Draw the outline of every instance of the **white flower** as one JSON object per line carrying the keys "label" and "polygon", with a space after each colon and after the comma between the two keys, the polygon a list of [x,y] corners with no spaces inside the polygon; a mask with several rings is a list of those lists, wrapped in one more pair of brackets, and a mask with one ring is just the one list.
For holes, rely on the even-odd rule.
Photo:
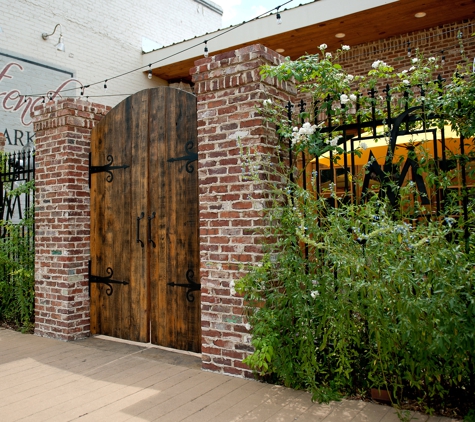
{"label": "white flower", "polygon": [[332,56],[333,55],[329,52],[327,52],[326,55],[327,58],[331,58]]}
{"label": "white flower", "polygon": [[332,146],[337,146],[338,142],[339,139],[343,137],[341,135],[337,135],[337,136],[330,140],[329,143]]}
{"label": "white flower", "polygon": [[405,69],[400,73],[405,74],[409,71],[406,69]]}
{"label": "white flower", "polygon": [[415,66],[411,66],[409,69],[409,71],[413,71],[417,68]]}
{"label": "white flower", "polygon": [[363,141],[361,141],[359,145],[362,150],[366,150],[368,148],[367,144]]}
{"label": "white flower", "polygon": [[354,94],[350,94],[350,95],[349,97],[352,102],[356,102],[357,100],[357,96]]}
{"label": "white flower", "polygon": [[434,57],[429,57],[428,60],[429,62],[433,62],[437,59]]}
{"label": "white flower", "polygon": [[349,96],[345,94],[341,94],[340,99],[341,104],[345,104],[350,101]]}
{"label": "white flower", "polygon": [[384,61],[378,60],[374,62],[373,61],[372,67],[375,69],[379,68],[381,66],[387,66],[387,65]]}
{"label": "white flower", "polygon": [[266,106],[267,106],[272,104],[272,100],[270,99],[266,99],[263,101],[263,105]]}
{"label": "white flower", "polygon": [[324,50],[327,49],[327,44],[324,43],[320,45],[319,48],[320,50]]}
{"label": "white flower", "polygon": [[346,77],[346,78],[348,81],[352,81],[354,78],[354,76],[350,74],[349,73]]}
{"label": "white flower", "polygon": [[403,81],[404,84],[409,85],[410,84],[409,80],[405,79]]}
{"label": "white flower", "polygon": [[293,130],[293,132],[298,132],[299,128],[298,127],[294,127]]}
{"label": "white flower", "polygon": [[310,128],[311,126],[309,122],[306,122],[303,124],[303,128]]}
{"label": "white flower", "polygon": [[412,63],[417,63],[418,62],[418,58],[413,58],[412,61]]}
{"label": "white flower", "polygon": [[246,330],[250,331],[249,330],[251,329],[251,325],[248,323],[246,323],[245,326]]}
{"label": "white flower", "polygon": [[310,294],[313,299],[317,298],[316,297],[320,295],[318,291],[312,291]]}
{"label": "white flower", "polygon": [[342,45],[341,49],[344,51],[346,51],[350,50],[350,46],[346,45]]}

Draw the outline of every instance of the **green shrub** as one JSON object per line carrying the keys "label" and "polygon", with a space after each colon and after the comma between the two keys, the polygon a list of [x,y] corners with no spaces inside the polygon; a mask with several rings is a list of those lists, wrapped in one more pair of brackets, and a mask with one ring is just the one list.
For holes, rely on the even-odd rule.
{"label": "green shrub", "polygon": [[[271,179],[281,181],[281,185],[269,184],[270,198],[266,214],[268,225],[264,232],[266,253],[260,265],[253,267],[235,287],[245,298],[255,352],[244,361],[262,377],[295,388],[311,390],[315,400],[329,400],[340,394],[367,394],[371,388],[388,389],[394,404],[402,405],[406,400],[414,400],[428,413],[447,407],[469,410],[475,406],[475,247],[472,233],[475,220],[474,192],[449,190],[458,171],[438,169],[437,160],[422,153],[419,157],[409,152],[418,163],[417,174],[422,175],[431,192],[444,195],[442,209],[432,211],[419,203],[415,182],[409,181],[398,187],[391,176],[380,180],[381,186],[394,193],[399,202],[393,204],[382,195],[368,195],[359,202],[353,198],[337,195],[332,186],[320,196],[314,195],[316,187],[306,190],[293,181],[298,179],[297,169],[288,169],[286,163],[275,166],[275,157],[259,158],[257,168],[255,157],[243,155],[244,173],[262,184],[263,173],[277,167]],[[473,103],[475,79],[469,72],[462,78],[457,73],[443,90],[434,75],[438,68],[438,58],[412,58],[412,67],[399,73],[382,61],[375,61],[367,76],[359,79],[347,74],[335,61],[341,51],[332,57],[321,44],[321,53],[261,69],[263,76],[299,82],[296,89],[312,101],[308,112],[301,112],[295,122],[285,120],[285,104],[266,100],[259,112],[274,124],[284,144],[291,143],[294,157],[304,151],[316,159],[329,151],[342,155],[342,126],[360,120],[383,119],[385,133],[389,132],[388,122],[384,121],[387,103],[384,97],[359,95],[389,79],[394,85],[388,92],[395,116],[412,106],[421,111],[411,123],[412,127],[449,124],[463,136],[474,136],[473,114],[463,111]],[[450,158],[462,165],[473,160],[472,145],[467,156],[453,154]],[[325,132],[324,123],[314,121],[322,113],[332,117],[333,126]],[[419,86],[421,94],[416,95],[410,86]],[[474,179],[473,171],[467,166],[470,181]],[[403,164],[390,162],[393,169]],[[362,184],[353,174],[354,183]]]}
{"label": "green shrub", "polygon": [[[466,250],[462,231],[451,218],[409,220],[386,201],[375,196],[365,203],[351,204],[338,200],[337,208],[330,206],[324,197],[314,198],[300,187],[289,183],[287,189],[274,189],[274,201],[268,212],[268,219],[279,223],[270,225],[267,234],[277,240],[267,246],[268,250],[261,265],[252,269],[238,284],[237,288],[249,303],[249,314],[255,351],[245,362],[258,372],[291,387],[312,390],[316,399],[324,390],[352,394],[374,387],[391,390],[395,401],[414,396],[423,400],[429,410],[456,391],[473,394],[473,369],[475,345],[475,308],[474,245],[472,240]],[[472,203],[470,217],[474,216]]]}
{"label": "green shrub", "polygon": [[[26,332],[31,330],[34,322],[34,239],[33,232],[34,228],[33,211],[31,208],[24,219],[17,223],[9,221],[0,220],[1,231],[3,235],[0,240],[0,320],[12,324]],[[19,189],[8,193],[12,195],[19,195],[25,192],[31,192],[33,188],[33,182],[28,182]]]}

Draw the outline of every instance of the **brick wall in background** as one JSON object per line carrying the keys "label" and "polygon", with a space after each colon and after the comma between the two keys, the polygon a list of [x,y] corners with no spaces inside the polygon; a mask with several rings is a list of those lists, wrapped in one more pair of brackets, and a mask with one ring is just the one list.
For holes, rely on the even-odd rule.
{"label": "brick wall in background", "polygon": [[203,369],[239,376],[253,377],[248,367],[241,360],[251,352],[250,337],[243,312],[243,300],[234,290],[233,284],[244,274],[242,265],[257,263],[262,258],[261,238],[258,232],[264,223],[261,212],[266,193],[265,184],[251,182],[242,177],[242,161],[240,153],[240,145],[258,155],[269,153],[275,156],[276,133],[257,112],[256,106],[261,106],[264,99],[279,99],[288,101],[294,93],[293,85],[289,84],[282,85],[272,80],[261,81],[259,67],[267,63],[278,64],[284,57],[260,45],[255,45],[196,61],[195,66],[190,72],[194,78],[198,112],[198,138],[200,202],[200,236],[202,323],[202,349]]}
{"label": "brick wall in background", "polygon": [[[417,49],[427,58],[433,56],[445,59],[439,70],[442,77],[449,80],[458,64],[467,63],[472,64],[475,57],[475,37],[471,37],[475,30],[475,20],[467,20],[467,21],[455,23],[394,37],[356,46],[351,45],[350,40],[343,40],[342,44],[349,44],[351,49],[342,55],[339,62],[348,73],[356,75],[366,75],[371,68],[372,63],[377,60],[382,60],[394,67],[399,72],[412,66],[411,59],[417,56]],[[411,57],[408,57],[408,48],[411,48]],[[463,56],[461,53],[460,40],[463,46]],[[462,38],[457,38],[460,33]]]}
{"label": "brick wall in background", "polygon": [[88,180],[89,173],[88,168],[91,131],[95,123],[101,119],[108,111],[109,107],[79,100],[65,99],[55,103],[51,102],[35,108],[33,119],[36,134],[35,211],[35,335],[66,340],[75,340],[89,335],[89,308],[88,279],[90,208]]}

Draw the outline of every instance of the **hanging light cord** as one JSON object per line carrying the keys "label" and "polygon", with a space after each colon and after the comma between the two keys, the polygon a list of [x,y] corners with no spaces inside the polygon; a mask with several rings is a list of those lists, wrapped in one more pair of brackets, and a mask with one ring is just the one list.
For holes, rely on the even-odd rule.
{"label": "hanging light cord", "polygon": [[[244,21],[236,26],[232,26],[226,30],[210,38],[203,42],[200,42],[182,50],[178,52],[169,55],[161,59],[151,63],[144,66],[139,67],[114,76],[107,78],[106,81],[110,81],[127,75],[135,72],[141,70],[145,69],[150,66],[166,60],[182,53],[190,50],[196,47],[206,43],[217,38],[226,34],[242,26],[271,13],[276,10],[292,2],[294,0],[289,0],[282,4],[273,8],[268,11],[263,13],[248,21]],[[88,88],[99,84],[104,83],[104,78],[100,81],[88,84],[83,86]],[[72,91],[79,88],[69,88],[61,91],[61,92],[65,92]],[[46,94],[33,94],[28,97],[41,97]]]}

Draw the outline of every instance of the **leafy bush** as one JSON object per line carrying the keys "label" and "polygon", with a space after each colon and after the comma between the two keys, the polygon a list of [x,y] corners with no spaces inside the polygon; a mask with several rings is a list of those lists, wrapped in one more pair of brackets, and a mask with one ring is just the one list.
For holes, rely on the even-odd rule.
{"label": "leafy bush", "polygon": [[[0,320],[13,324],[25,332],[31,331],[34,319],[34,240],[33,231],[34,225],[33,210],[28,210],[26,218],[17,223],[9,221],[0,220],[1,231],[3,235],[0,239]],[[19,195],[25,192],[31,192],[34,186],[32,182],[28,182],[16,190],[9,192],[10,195]]]}
{"label": "leafy bush", "polygon": [[[419,203],[415,183],[409,182],[399,186],[387,176],[385,188],[394,191],[399,202],[391,202],[383,195],[368,194],[360,203],[336,191],[333,184],[321,195],[316,195],[317,187],[304,190],[297,182],[296,171],[283,162],[272,178],[281,177],[282,184],[269,183],[270,199],[266,213],[268,224],[264,233],[266,253],[260,265],[251,268],[235,287],[245,297],[255,352],[244,361],[262,377],[295,388],[311,390],[315,400],[329,400],[340,394],[367,394],[370,388],[388,389],[394,404],[414,399],[429,413],[447,406],[456,407],[463,403],[465,413],[475,405],[475,243],[472,235],[475,213],[474,193],[464,189],[449,194],[446,189],[459,171],[439,169],[434,158],[421,153],[417,171],[437,194],[444,192],[443,209],[432,212]],[[376,61],[358,89],[354,86],[355,79],[344,72],[321,45],[322,56],[306,56],[296,62],[288,61],[277,67],[263,67],[262,76],[298,81],[299,91],[311,96],[315,116],[301,112],[298,123],[282,119],[284,105],[267,100],[260,110],[276,127],[284,142],[291,140],[294,155],[306,151],[316,158],[330,150],[342,155],[341,125],[368,118],[368,108],[375,107],[373,116],[384,119],[385,103],[376,104],[374,99],[357,95],[359,89],[373,88],[383,80],[393,78],[397,82],[390,92],[400,110],[422,105],[420,119],[443,114],[440,125],[448,122],[464,136],[471,136],[475,126],[466,112],[461,120],[458,97],[472,93],[475,78],[468,74],[465,79],[455,76],[444,92],[431,75],[437,68],[437,58],[414,58],[410,69],[397,74],[384,62]],[[325,111],[337,121],[332,132],[325,131],[320,124],[303,123],[303,119],[311,119]],[[246,156],[243,160],[257,183],[262,183],[262,174],[252,170],[253,157]],[[460,154],[452,158],[463,164],[474,158]],[[423,96],[407,90],[409,85],[422,87]],[[359,107],[334,107],[338,99],[342,105],[358,103]],[[362,184],[353,174],[351,182]],[[265,170],[260,156],[260,173]],[[269,165],[276,159],[268,157]],[[473,96],[465,102],[473,103]],[[402,163],[391,163],[395,167]]]}
{"label": "leafy bush", "polygon": [[466,253],[464,242],[459,242],[464,233],[449,219],[424,220],[415,224],[396,215],[393,207],[386,201],[375,196],[363,204],[345,204],[339,201],[338,207],[331,207],[325,198],[311,198],[306,191],[295,184],[292,189],[274,191],[275,202],[269,211],[269,218],[280,222],[269,229],[276,242],[271,244],[261,266],[254,268],[236,286],[244,295],[250,306],[249,320],[252,326],[253,344],[257,351],[245,361],[261,375],[269,375],[288,386],[312,390],[315,398],[325,389],[352,394],[374,387],[390,390],[396,400],[414,396],[422,398],[430,408],[455,391],[473,392],[473,368],[475,345],[475,284],[473,242]]}

